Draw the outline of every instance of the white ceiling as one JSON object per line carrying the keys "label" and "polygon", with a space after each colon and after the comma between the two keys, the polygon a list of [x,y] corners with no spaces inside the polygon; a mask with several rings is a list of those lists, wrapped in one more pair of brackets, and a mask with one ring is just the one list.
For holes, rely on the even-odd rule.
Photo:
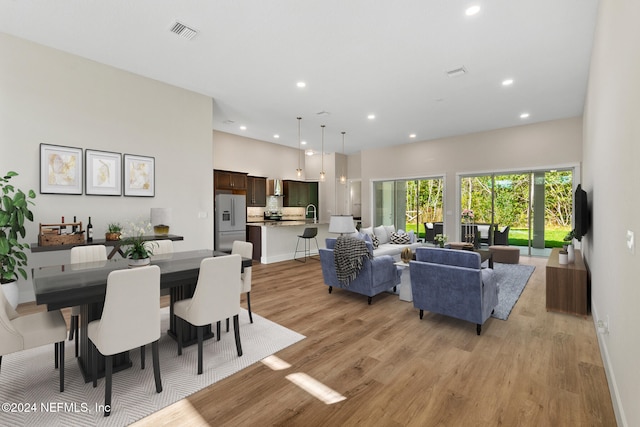
{"label": "white ceiling", "polygon": [[[598,0],[386,0],[27,0],[0,0],[0,31],[212,97],[214,101],[213,129],[291,146],[298,146],[297,117],[301,115],[302,137],[313,150],[320,150],[320,124],[326,124],[325,147],[326,152],[342,150],[340,131],[347,131],[344,151],[348,152],[582,115]],[[169,31],[176,20],[198,30],[197,36],[189,41]],[[446,71],[463,66],[469,71],[462,77],[448,77]],[[477,16],[465,16],[465,9],[474,4],[482,6]],[[513,86],[503,87],[501,83],[506,78],[514,79]],[[298,89],[297,81],[306,81],[307,87]],[[529,112],[531,116],[523,121],[519,114]]]}

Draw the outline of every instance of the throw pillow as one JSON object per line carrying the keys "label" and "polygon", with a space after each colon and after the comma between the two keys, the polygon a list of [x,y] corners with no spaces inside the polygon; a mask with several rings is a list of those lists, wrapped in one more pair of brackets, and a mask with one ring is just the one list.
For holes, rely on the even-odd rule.
{"label": "throw pillow", "polygon": [[[389,240],[391,239],[391,236],[396,230],[394,225],[390,225],[388,226],[384,226],[385,229],[387,233]],[[404,232],[401,230],[397,230],[397,232]]]}
{"label": "throw pillow", "polygon": [[385,226],[378,226],[373,229],[375,235],[378,239],[379,240],[379,244],[385,244],[389,242],[389,235],[386,230]]}
{"label": "throw pillow", "polygon": [[404,233],[400,233],[394,232],[391,236],[391,243],[396,244],[409,244],[410,242],[410,238],[409,234]]}
{"label": "throw pillow", "polygon": [[373,227],[367,227],[365,228],[361,228],[360,231],[361,233],[370,235],[374,234]]}
{"label": "throw pillow", "polygon": [[376,249],[377,249],[380,243],[378,237],[374,234],[370,235],[370,236],[373,248]]}

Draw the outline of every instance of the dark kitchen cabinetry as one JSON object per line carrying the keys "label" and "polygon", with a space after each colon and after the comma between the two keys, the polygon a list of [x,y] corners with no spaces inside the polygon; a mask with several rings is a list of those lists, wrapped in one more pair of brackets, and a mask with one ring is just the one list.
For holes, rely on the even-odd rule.
{"label": "dark kitchen cabinetry", "polygon": [[283,203],[285,207],[305,207],[310,204],[314,204],[317,208],[318,202],[318,182],[305,182],[301,181],[285,180],[283,182],[284,198]]}
{"label": "dark kitchen cabinetry", "polygon": [[261,177],[247,176],[247,207],[266,207],[266,178]]}
{"label": "dark kitchen cabinetry", "polygon": [[235,172],[219,170],[214,170],[214,185],[216,190],[223,190],[230,191],[237,194],[245,194],[247,187],[247,173]]}

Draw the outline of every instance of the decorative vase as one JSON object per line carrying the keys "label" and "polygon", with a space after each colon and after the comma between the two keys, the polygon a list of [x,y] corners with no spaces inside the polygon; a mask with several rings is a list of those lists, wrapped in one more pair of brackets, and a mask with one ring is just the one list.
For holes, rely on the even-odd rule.
{"label": "decorative vase", "polygon": [[409,248],[404,248],[401,252],[401,258],[403,262],[408,263],[412,260],[413,256],[413,253],[411,249]]}
{"label": "decorative vase", "polygon": [[136,267],[145,266],[150,264],[150,258],[130,259],[129,257],[128,262],[129,267]]}
{"label": "decorative vase", "polygon": [[574,263],[575,259],[575,252],[573,244],[569,244],[567,250],[568,258],[568,262],[570,263]]}
{"label": "decorative vase", "polygon": [[566,265],[568,262],[568,253],[564,251],[560,251],[559,254],[559,264],[564,265]]}
{"label": "decorative vase", "polygon": [[109,232],[105,233],[105,240],[110,241],[115,241],[120,240],[121,233],[117,232]]}

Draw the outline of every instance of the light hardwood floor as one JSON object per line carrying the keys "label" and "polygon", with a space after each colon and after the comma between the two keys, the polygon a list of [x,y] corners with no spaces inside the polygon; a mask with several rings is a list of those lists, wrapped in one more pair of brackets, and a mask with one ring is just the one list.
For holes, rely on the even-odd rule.
{"label": "light hardwood floor", "polygon": [[[563,314],[547,313],[545,309],[545,259],[521,257],[521,263],[535,265],[536,269],[508,320],[489,319],[477,337],[474,324],[426,312],[422,321],[411,303],[400,301],[396,295],[386,294],[374,297],[372,305],[367,305],[366,297],[340,290],[329,293],[323,282],[319,262],[311,259],[305,264],[293,261],[267,265],[253,265],[252,311],[304,335],[305,339],[277,353],[278,357],[292,365],[288,369],[277,371],[258,363],[138,422],[134,426],[261,426],[266,425],[313,426],[616,426],[615,419],[592,320]],[[329,406],[303,391],[284,377],[297,372],[305,373],[346,397],[344,401]]]}

